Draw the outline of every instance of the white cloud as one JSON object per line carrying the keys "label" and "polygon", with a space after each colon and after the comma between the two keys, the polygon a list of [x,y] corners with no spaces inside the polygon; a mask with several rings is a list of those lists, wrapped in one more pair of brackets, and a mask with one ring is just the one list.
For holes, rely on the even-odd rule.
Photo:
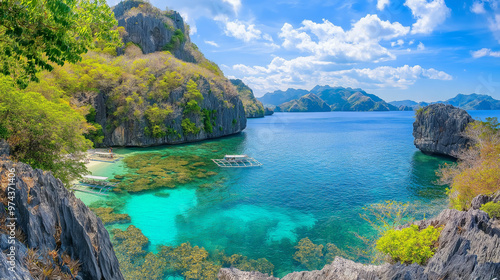
{"label": "white cloud", "polygon": [[472,12],[476,14],[482,14],[486,13],[486,11],[484,7],[484,3],[482,2],[475,1],[471,7],[471,12]]}
{"label": "white cloud", "polygon": [[219,46],[216,42],[212,41],[209,41],[205,40],[204,42],[209,45],[211,45],[215,47],[219,47]]}
{"label": "white cloud", "polygon": [[411,40],[409,43],[409,45],[413,45],[415,42],[415,40]]}
{"label": "white cloud", "polygon": [[398,41],[392,42],[391,41],[391,46],[393,47],[398,46],[402,46],[404,44],[404,40],[400,39],[396,40]]}
{"label": "white cloud", "polygon": [[218,16],[214,19],[224,24],[224,31],[227,36],[233,37],[244,41],[245,42],[249,42],[253,40],[262,39],[262,32],[256,28],[254,24],[248,24],[241,22],[238,20],[230,21],[227,17],[223,16]]}
{"label": "white cloud", "polygon": [[417,20],[412,26],[411,34],[428,34],[432,32],[437,26],[444,22],[447,17],[451,14],[451,10],[445,4],[444,0],[433,0],[429,3],[428,0],[406,0],[405,5],[411,9],[413,15]]}
{"label": "white cloud", "polygon": [[237,13],[241,7],[241,1],[239,0],[223,0],[221,1],[229,4],[233,7],[234,12]]}
{"label": "white cloud", "polygon": [[476,51],[472,51],[471,54],[473,58],[479,58],[487,56],[494,57],[500,57],[500,51],[492,51],[491,49],[487,48],[483,48],[481,49]]}
{"label": "white cloud", "polygon": [[426,69],[418,65],[412,66],[406,65],[399,67],[384,66],[373,68],[334,69],[338,66],[333,63],[319,60],[314,56],[304,56],[289,60],[279,57],[275,57],[266,67],[256,66],[252,67],[240,64],[233,66],[233,70],[238,71],[245,82],[249,84],[258,95],[278,89],[284,90],[289,87],[310,89],[318,84],[327,84],[333,86],[344,86],[374,88],[393,88],[406,89],[420,79],[452,80],[452,77],[446,73],[432,68]]}
{"label": "white cloud", "polygon": [[410,27],[405,27],[398,22],[392,23],[380,20],[377,15],[367,15],[352,25],[351,29],[346,31],[341,27],[334,25],[329,21],[324,19],[322,23],[316,23],[309,20],[303,20],[301,28],[295,28],[289,23],[284,24],[278,36],[283,39],[282,46],[288,49],[295,49],[326,59],[340,63],[347,63],[365,61],[376,62],[387,60],[395,59],[395,56],[386,49],[380,45],[380,41],[392,39],[406,35],[409,31]]}
{"label": "white cloud", "polygon": [[417,47],[417,50],[420,51],[426,50],[425,49],[425,45],[421,42],[420,41]]}
{"label": "white cloud", "polygon": [[389,5],[389,0],[377,0],[377,9],[381,11],[384,10],[385,6]]}

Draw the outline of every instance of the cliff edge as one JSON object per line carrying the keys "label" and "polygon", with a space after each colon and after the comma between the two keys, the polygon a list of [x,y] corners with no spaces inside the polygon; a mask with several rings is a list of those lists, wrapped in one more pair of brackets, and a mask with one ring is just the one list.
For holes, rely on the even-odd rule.
{"label": "cliff edge", "polygon": [[[50,173],[37,169],[32,169],[28,164],[12,162],[5,153],[8,149],[4,141],[0,141],[0,149],[3,153],[0,157],[0,175],[1,181],[0,204],[0,246],[2,250],[0,254],[0,279],[43,279],[37,277],[56,277],[49,279],[114,280],[120,280],[124,279],[119,269],[119,265],[112,246],[109,235],[99,218],[72,193],[65,188],[61,182]],[[75,270],[71,264],[78,261],[80,268]]]}
{"label": "cliff edge", "polygon": [[469,140],[462,135],[468,124],[474,121],[472,117],[464,110],[456,108],[452,105],[438,104],[432,104],[416,111],[416,119],[413,126],[414,145],[423,152],[429,154],[435,154],[448,156],[456,158],[458,151],[464,148],[469,144]]}

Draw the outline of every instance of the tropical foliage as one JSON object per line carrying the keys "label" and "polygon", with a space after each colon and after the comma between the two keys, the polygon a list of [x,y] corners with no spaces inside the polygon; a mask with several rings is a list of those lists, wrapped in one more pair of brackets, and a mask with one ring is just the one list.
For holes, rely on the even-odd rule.
{"label": "tropical foliage", "polygon": [[38,1],[24,0],[5,0],[0,2],[0,50],[0,60],[2,64],[0,70],[3,75],[11,76],[20,88],[25,88],[29,81],[38,81],[37,73],[43,70],[52,70],[54,64],[63,65],[66,61],[74,63],[81,59],[81,54],[85,53],[89,48],[96,46],[95,42],[119,46],[118,32],[113,30],[116,22],[110,8],[106,5],[105,1],[78,0],[74,1],[64,0],[42,0]]}
{"label": "tropical foliage", "polygon": [[425,264],[427,260],[433,256],[437,248],[437,242],[442,228],[436,228],[430,226],[420,231],[417,225],[410,225],[412,226],[398,230],[392,229],[385,232],[376,244],[376,248],[382,252],[389,255],[394,262],[400,262],[406,264],[416,263],[421,265]]}
{"label": "tropical foliage", "polygon": [[459,160],[457,164],[444,166],[439,171],[441,183],[450,185],[449,194],[452,207],[459,210],[466,210],[470,207],[472,199],[480,194],[493,194],[500,189],[500,125],[496,118],[487,118],[485,122],[481,121],[476,121],[470,124],[467,128],[465,134],[473,143],[471,147],[461,152],[458,156]]}

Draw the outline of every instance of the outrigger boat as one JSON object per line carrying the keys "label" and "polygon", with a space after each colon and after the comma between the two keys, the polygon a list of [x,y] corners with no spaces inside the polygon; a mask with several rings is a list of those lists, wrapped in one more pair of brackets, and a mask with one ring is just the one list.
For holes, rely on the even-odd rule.
{"label": "outrigger boat", "polygon": [[211,159],[220,167],[236,168],[251,167],[255,167],[262,166],[262,164],[253,158],[252,158],[247,155],[225,155],[223,159]]}
{"label": "outrigger boat", "polygon": [[116,185],[116,183],[112,183],[108,181],[108,177],[95,176],[89,175],[84,175],[78,184],[73,185],[72,190],[77,191],[89,193],[99,195],[105,195],[105,196],[109,195],[109,191]]}

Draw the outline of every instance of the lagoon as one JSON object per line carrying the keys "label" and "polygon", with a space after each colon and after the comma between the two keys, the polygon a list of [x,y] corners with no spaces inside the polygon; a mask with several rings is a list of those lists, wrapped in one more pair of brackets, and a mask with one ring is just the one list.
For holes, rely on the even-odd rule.
{"label": "lagoon", "polygon": [[[204,247],[209,251],[224,250],[227,255],[237,253],[253,258],[266,258],[275,265],[275,276],[281,276],[292,271],[304,269],[292,258],[298,240],[308,237],[315,243],[333,243],[342,249],[365,246],[354,234],[371,235],[375,232],[359,215],[368,205],[388,200],[411,202],[417,206],[419,218],[437,213],[446,207],[446,186],[436,185],[436,170],[449,159],[421,154],[414,146],[412,133],[414,112],[328,112],[324,113],[277,113],[265,118],[248,120],[247,128],[240,134],[210,141],[174,146],[114,149],[116,153],[125,156],[155,153],[186,158],[196,156],[204,159],[221,158],[226,154],[247,154],[262,163],[262,168],[224,169],[208,162],[202,169],[217,172],[215,176],[197,179],[175,187],[116,196],[125,204],[121,211],[131,216],[131,223],[141,229],[151,242],[150,250],[161,244],[175,246],[185,242]],[[130,173],[124,162],[114,164],[95,164],[90,169],[94,175],[111,177]],[[472,117],[500,116],[500,111],[471,111]],[[87,204],[103,198],[81,193],[76,194]],[[158,196],[157,192],[169,195]]]}

